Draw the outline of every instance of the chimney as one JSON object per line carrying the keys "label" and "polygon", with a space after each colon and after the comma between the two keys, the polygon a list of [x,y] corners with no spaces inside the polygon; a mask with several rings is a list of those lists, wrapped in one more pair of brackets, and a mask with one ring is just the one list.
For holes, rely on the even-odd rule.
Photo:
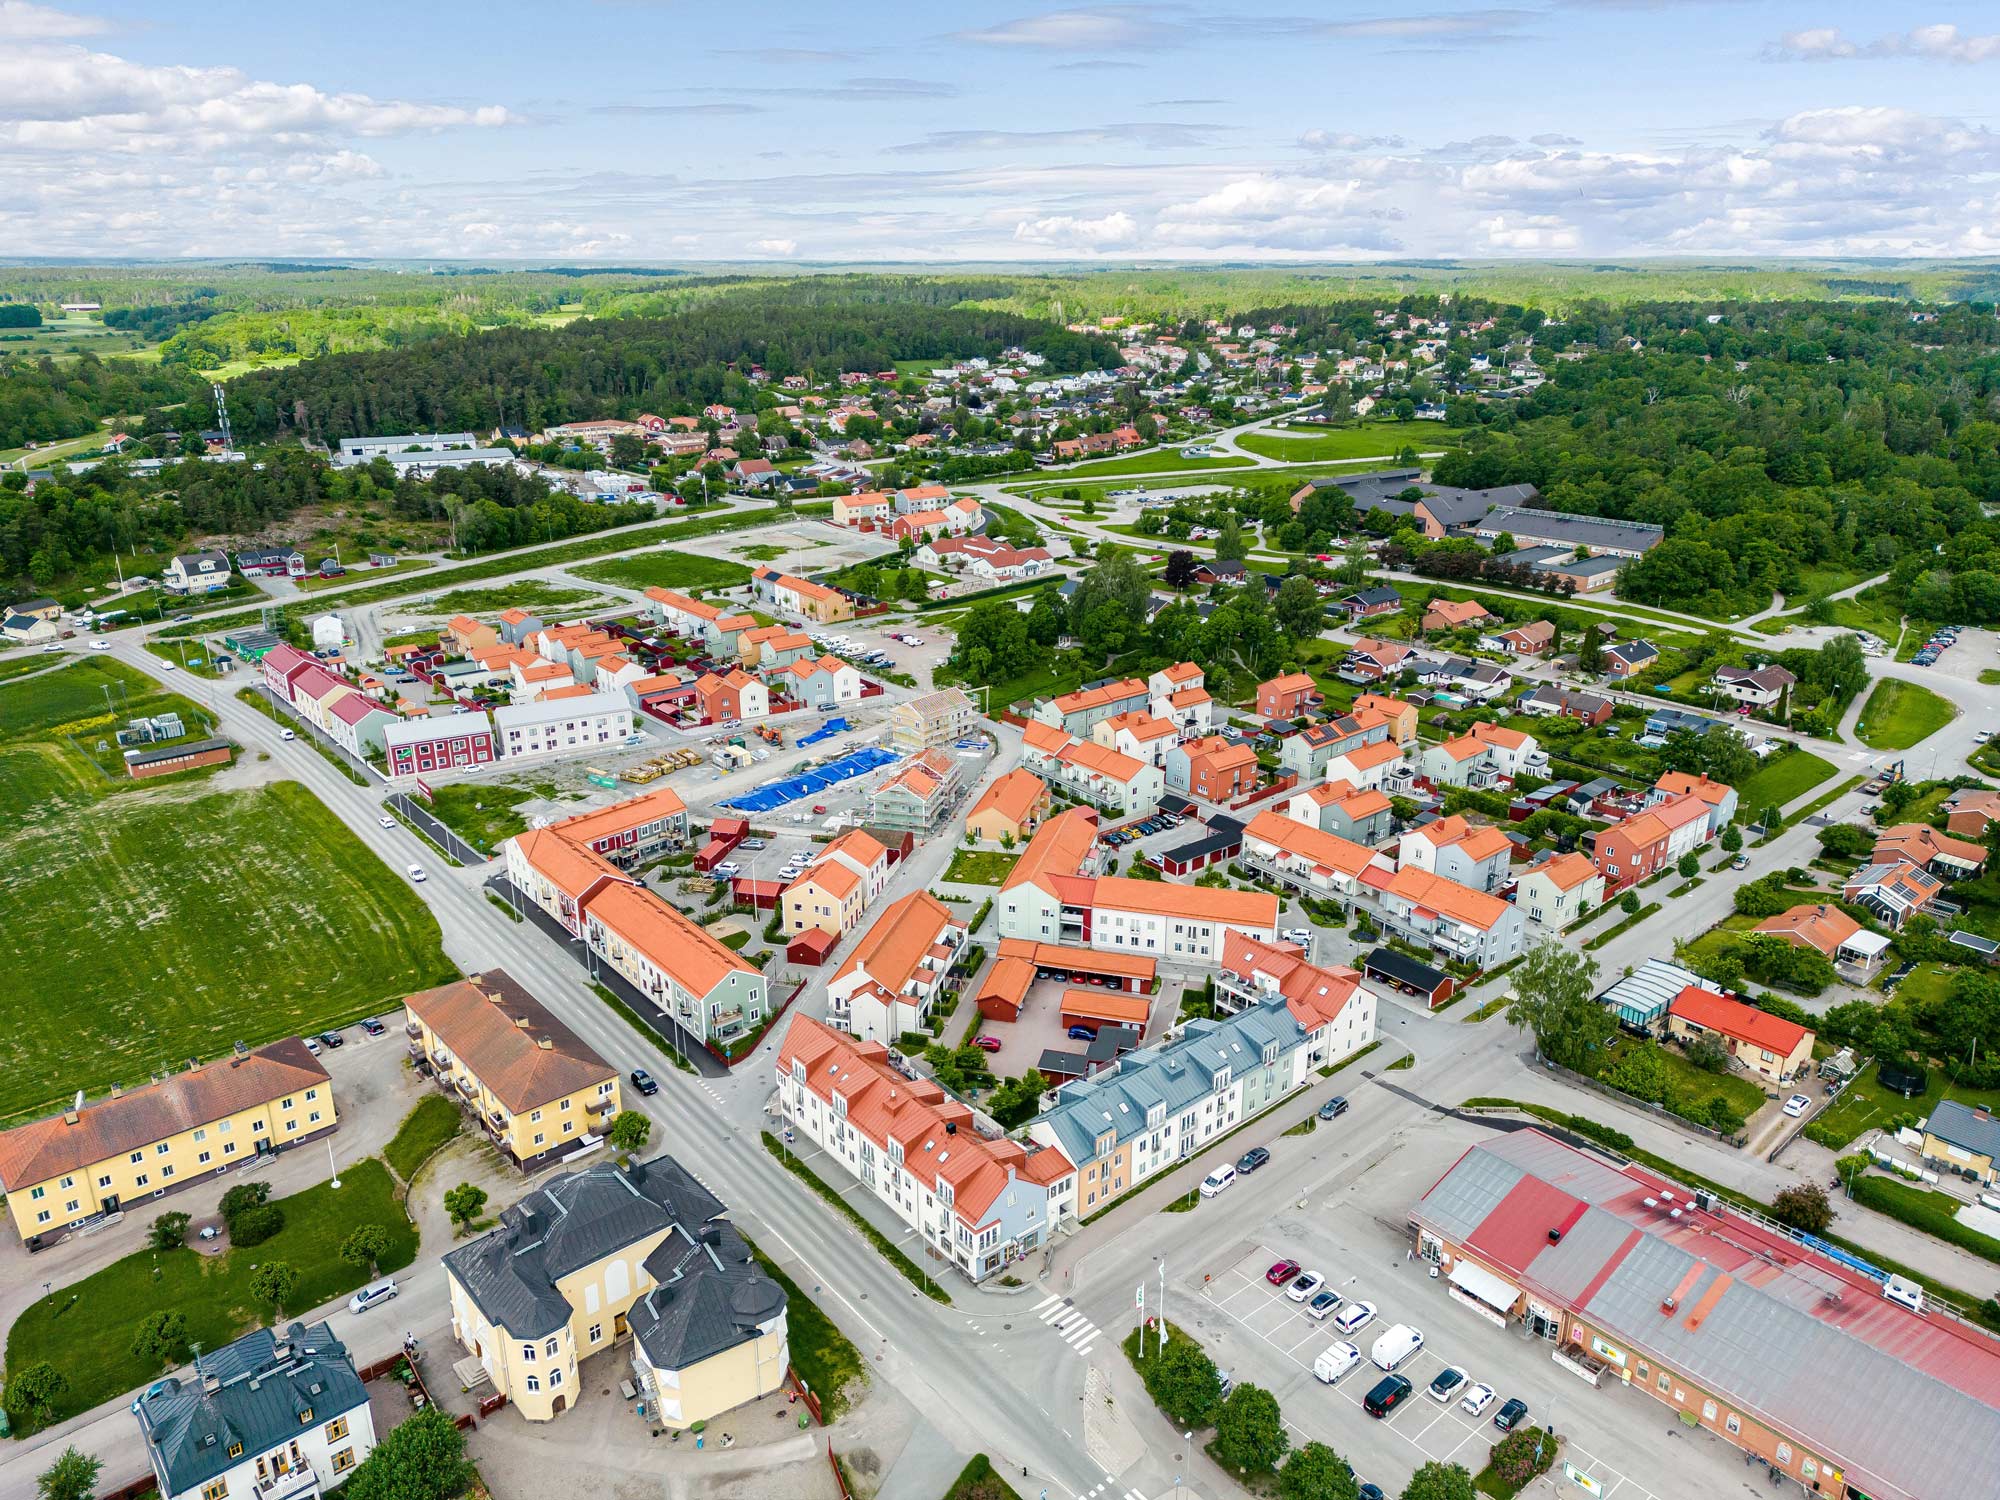
{"label": "chimney", "polygon": [[110,1087],[108,1098],[115,1099],[122,1097],[122,1086],[115,1083]]}
{"label": "chimney", "polygon": [[1661,1300],[1660,1308],[1663,1315],[1670,1317],[1674,1314],[1677,1308],[1677,1297],[1667,1296]]}
{"label": "chimney", "polygon": [[63,1119],[66,1126],[73,1126],[79,1123],[80,1116],[78,1111],[74,1109],[64,1110]]}
{"label": "chimney", "polygon": [[1549,1244],[1554,1245],[1559,1244],[1563,1237],[1563,1231],[1561,1227],[1551,1227],[1547,1232],[1547,1240]]}

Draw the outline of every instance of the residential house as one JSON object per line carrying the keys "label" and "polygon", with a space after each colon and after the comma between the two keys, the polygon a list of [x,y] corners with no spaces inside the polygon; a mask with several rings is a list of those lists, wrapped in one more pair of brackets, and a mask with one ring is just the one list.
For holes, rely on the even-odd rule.
{"label": "residential house", "polygon": [[871,790],[869,800],[869,825],[925,833],[938,827],[949,809],[961,779],[963,762],[951,752],[940,750],[925,751],[909,759]]}
{"label": "residential house", "polygon": [[1204,685],[1177,689],[1169,694],[1151,697],[1150,708],[1153,716],[1171,722],[1182,738],[1204,736],[1211,730],[1215,715],[1213,702]]}
{"label": "residential house", "polygon": [[327,715],[326,731],[348,754],[359,760],[385,753],[385,735],[389,729],[403,722],[400,716],[383,707],[379,701],[359,693],[351,693],[332,703]]}
{"label": "residential house", "polygon": [[1477,891],[1492,892],[1508,882],[1512,844],[1498,827],[1472,824],[1460,815],[1438,818],[1403,834],[1397,850],[1397,868],[1412,868],[1441,875]]}
{"label": "residential house", "polygon": [[[719,1044],[756,1031],[770,1011],[766,976],[658,895],[625,876],[597,883],[583,901],[583,938],[600,961],[621,975],[663,1012],[702,1043]],[[581,857],[574,846],[558,838],[541,846],[558,845]]]}
{"label": "residential house", "polygon": [[822,624],[833,623],[853,618],[853,605],[849,599],[834,589],[766,566],[760,566],[753,571],[753,585],[758,597],[774,607]]}
{"label": "residential house", "polygon": [[367,1389],[358,1377],[353,1358],[326,1323],[291,1322],[282,1328],[256,1328],[234,1340],[195,1356],[188,1376],[175,1375],[153,1382],[131,1403],[158,1495],[164,1500],[313,1500],[340,1485],[373,1450],[378,1442]]}
{"label": "residential house", "polygon": [[1040,1143],[986,1138],[975,1129],[972,1110],[928,1078],[909,1078],[891,1066],[885,1046],[860,1042],[803,1014],[793,1015],[774,1070],[780,1112],[789,1127],[820,1148],[922,1240],[921,1254],[935,1253],[975,1283],[983,1282],[1046,1244],[1059,1221],[1074,1214],[1076,1169],[1062,1151]]}
{"label": "residential house", "polygon": [[1327,761],[1323,772],[1326,782],[1345,782],[1359,790],[1393,790],[1406,784],[1407,777],[1402,748],[1392,738],[1336,754]]}
{"label": "residential house", "polygon": [[1814,949],[1834,964],[1842,977],[1854,982],[1867,983],[1879,968],[1889,948],[1889,938],[1868,930],[1839,907],[1826,903],[1809,903],[1795,906],[1762,922],[1754,930],[1757,935],[1777,937],[1795,946]]}
{"label": "residential house", "polygon": [[58,622],[36,614],[8,610],[0,614],[0,634],[9,644],[44,644],[56,641],[61,637],[61,628]]}
{"label": "residential house", "polygon": [[305,720],[323,732],[329,732],[330,714],[334,705],[344,698],[355,693],[356,689],[344,679],[315,664],[298,673],[291,681],[291,696],[293,706]]}
{"label": "residential house", "polygon": [[1048,814],[1051,802],[1047,784],[1032,771],[1018,766],[992,782],[974,803],[966,817],[965,828],[969,836],[988,843],[1024,843]]}
{"label": "residential house", "polygon": [[1394,696],[1374,693],[1362,693],[1355,698],[1350,713],[1357,721],[1365,722],[1371,714],[1387,723],[1389,739],[1400,746],[1406,746],[1416,739],[1418,730],[1418,710],[1416,706]]}
{"label": "residential house", "polygon": [[633,709],[622,693],[606,692],[559,698],[549,694],[531,703],[503,705],[493,712],[493,731],[502,756],[511,759],[541,755],[586,752],[621,743],[634,731]]}
{"label": "residential house", "polygon": [[1355,591],[1336,600],[1336,607],[1345,612],[1351,627],[1376,616],[1394,613],[1402,609],[1403,601],[1400,592],[1391,586],[1383,585]]}
{"label": "residential house", "polygon": [[961,574],[987,584],[1014,582],[1040,576],[1053,567],[1053,556],[1046,548],[1038,547],[1017,548],[998,540],[981,536],[936,538],[917,550],[915,560],[919,566]]}
{"label": "residential house", "polygon": [[1902,859],[1946,881],[1974,877],[1983,870],[1989,857],[1986,846],[1940,833],[1926,824],[1908,823],[1891,826],[1878,834],[1871,860],[1878,865]]}
{"label": "residential house", "polygon": [[1060,729],[1073,736],[1088,736],[1098,723],[1122,713],[1148,711],[1152,698],[1146,683],[1137,679],[1118,679],[1092,684],[1073,692],[1036,702],[1031,717],[1037,722]]}
{"label": "residential house", "polygon": [[487,713],[454,713],[408,720],[384,728],[383,735],[387,774],[395,779],[488,765],[495,759],[495,743]]}
{"label": "residential house", "polygon": [[857,527],[867,523],[883,523],[894,515],[894,500],[888,493],[879,491],[866,491],[859,493],[836,497],[833,502],[833,525]]}
{"label": "residential house", "polygon": [[1517,706],[1520,712],[1537,717],[1559,716],[1574,719],[1591,727],[1599,727],[1613,717],[1614,705],[1611,700],[1596,694],[1564,688],[1553,684],[1544,684],[1523,695]]}
{"label": "residential house", "polygon": [[1174,724],[1142,711],[1130,711],[1099,722],[1090,732],[1092,742],[1137,760],[1164,768],[1169,750],[1179,742],[1180,736]]}
{"label": "residential house", "polygon": [[1302,730],[1285,736],[1280,742],[1280,762],[1283,769],[1297,776],[1302,784],[1309,784],[1321,778],[1328,763],[1336,756],[1361,747],[1390,740],[1392,724],[1390,720],[1371,711],[1311,722]]}
{"label": "residential house", "polygon": [[239,550],[235,558],[236,571],[247,577],[261,576],[300,577],[305,574],[307,566],[304,554],[295,548],[274,547]]}
{"label": "residential house", "polygon": [[769,691],[766,684],[738,667],[722,677],[712,672],[705,674],[695,682],[695,693],[701,719],[710,725],[768,717],[769,711]]}
{"label": "residential house", "polygon": [[1667,772],[1662,775],[1647,795],[1647,806],[1655,806],[1681,796],[1695,796],[1708,808],[1707,838],[1716,838],[1734,820],[1738,807],[1738,796],[1734,787],[1710,779],[1705,773]]}
{"label": "residential house", "polygon": [[1255,790],[1261,773],[1254,750],[1247,744],[1232,743],[1219,735],[1176,743],[1165,753],[1165,788],[1208,802],[1226,804]]}
{"label": "residential house", "polygon": [[1442,955],[1486,970],[1508,961],[1524,951],[1526,918],[1518,908],[1496,896],[1473,890],[1443,876],[1409,867],[1399,869],[1378,892],[1378,913],[1387,931]]}
{"label": "residential house", "polygon": [[1422,619],[1422,628],[1425,632],[1461,629],[1494,617],[1477,600],[1453,600],[1439,596],[1430,599]]}
{"label": "residential house", "polygon": [[787,1293],[761,1267],[719,1200],[671,1156],[645,1162],[604,1160],[551,1179],[499,1214],[499,1227],[443,1257],[454,1337],[483,1371],[494,1392],[530,1423],[548,1422],[587,1398],[579,1361],[625,1344],[648,1418],[680,1432],[698,1427],[785,1386],[789,1361]]}
{"label": "residential house", "polygon": [[538,833],[564,839],[626,871],[657,860],[685,846],[689,836],[688,810],[678,791],[661,784],[638,795],[544,825]]}
{"label": "residential house", "polygon": [[1526,871],[1516,883],[1515,904],[1534,922],[1552,930],[1563,930],[1602,905],[1605,893],[1604,880],[1589,857],[1576,851],[1550,857]]}
{"label": "residential house", "polygon": [[1375,996],[1352,971],[1321,970],[1291,962],[1297,950],[1248,947],[1233,933],[1216,962],[1231,964],[1232,994],[1243,1003],[1234,1014],[1190,1021],[1176,1039],[1127,1053],[1091,1075],[1060,1084],[1053,1105],[1029,1124],[1028,1136],[1076,1164],[1073,1212],[1086,1218],[1141,1185],[1203,1152],[1211,1143],[1311,1084],[1324,1068],[1365,1047],[1375,1034]]}
{"label": "residential house", "polygon": [[183,595],[213,593],[230,587],[233,575],[229,558],[223,552],[210,550],[172,556],[161,572],[161,585],[170,592]]}
{"label": "residential house", "polygon": [[840,938],[857,926],[867,907],[880,896],[887,881],[891,860],[887,849],[867,832],[855,828],[823,848],[804,872],[785,889],[780,899],[781,930],[790,936],[814,927]]}
{"label": "residential house", "polygon": [[1341,664],[1339,675],[1347,680],[1359,683],[1379,682],[1398,675],[1413,656],[1412,648],[1404,643],[1363,637],[1356,640]]}
{"label": "residential house", "polygon": [[[1148,680],[1148,691],[1153,699],[1158,700],[1192,688],[1205,688],[1205,670],[1196,663],[1184,661],[1152,673]],[[1156,715],[1166,717],[1155,708]]]}
{"label": "residential house", "polygon": [[1637,815],[1601,830],[1596,837],[1594,860],[1605,881],[1607,896],[1614,896],[1635,883],[1668,868],[1709,840],[1712,814],[1710,806],[1698,796],[1684,795],[1651,805]]}
{"label": "residential house", "polygon": [[1448,657],[1437,661],[1419,661],[1414,664],[1419,682],[1428,687],[1441,688],[1476,702],[1491,702],[1502,696],[1512,686],[1512,678],[1506,670],[1494,664],[1460,657]]}
{"label": "residential house", "polygon": [[1283,808],[1286,817],[1360,845],[1375,846],[1387,838],[1394,817],[1390,798],[1378,789],[1359,789],[1344,781],[1331,781],[1307,786],[1293,793]]}
{"label": "residential house", "polygon": [[469,658],[500,643],[500,634],[496,628],[467,615],[461,614],[450,619],[440,631],[440,640],[451,654]]}
{"label": "residential house", "polygon": [[1681,992],[1668,1006],[1666,1027],[1668,1035],[1686,1044],[1708,1034],[1719,1037],[1732,1060],[1770,1085],[1784,1086],[1811,1067],[1815,1033],[1809,1028],[1704,988],[1691,986]]}
{"label": "residential house", "polygon": [[299,1039],[289,1038],[206,1063],[129,1090],[114,1087],[106,1098],[0,1132],[0,1190],[24,1243],[145,1202],[252,1160],[267,1161],[277,1150],[330,1133],[338,1124],[330,1075]]}
{"label": "residential house", "polygon": [[738,643],[738,658],[744,667],[765,671],[779,670],[811,655],[814,647],[810,636],[781,624],[744,632]]}
{"label": "residential house", "polygon": [[1316,899],[1335,901],[1350,909],[1363,894],[1364,877],[1371,871],[1384,876],[1390,869],[1388,860],[1366,847],[1272,810],[1259,813],[1243,830],[1241,859],[1245,866]]}
{"label": "residential house", "polygon": [[433,1079],[450,1098],[468,1108],[487,1138],[522,1171],[533,1171],[596,1145],[621,1105],[618,1072],[504,971],[494,970],[404,997],[410,1057],[420,1074]]}
{"label": "residential house", "polygon": [[889,711],[890,746],[899,752],[908,753],[948,745],[970,734],[975,723],[972,701],[960,688],[948,688],[922,695],[898,704]]}
{"label": "residential house", "polygon": [[2000,1177],[1996,1175],[1996,1161],[2000,1161],[2000,1125],[1987,1107],[1944,1098],[1932,1106],[1928,1118],[1923,1122],[1921,1152],[1924,1160],[1947,1164],[1962,1173],[1968,1173],[1983,1186],[1992,1187]]}
{"label": "residential house", "polygon": [[822,709],[861,701],[863,681],[859,670],[841,658],[829,654],[813,659],[802,659],[792,662],[778,678],[800,702],[811,708]]}
{"label": "residential house", "polygon": [[540,615],[531,610],[518,607],[511,607],[498,614],[500,639],[509,645],[520,645],[544,629],[547,623]]}
{"label": "residential house", "polygon": [[966,941],[966,923],[926,891],[917,891],[886,906],[827,984],[830,1021],[864,1041],[892,1045],[901,1035],[928,1027],[933,1006]]}
{"label": "residential house", "polygon": [[1963,839],[1985,839],[1992,823],[2000,818],[2000,792],[1977,788],[1966,788],[1953,792],[1942,804],[1946,815],[1946,832]]}
{"label": "residential house", "polygon": [[1557,627],[1550,621],[1538,620],[1528,622],[1483,636],[1479,642],[1483,649],[1505,652],[1518,657],[1539,657],[1551,649],[1555,642]]}
{"label": "residential house", "polygon": [[1774,708],[1797,684],[1796,676],[1782,666],[1770,664],[1752,669],[1725,665],[1717,668],[1712,679],[1715,691],[1738,702],[1762,709]]}
{"label": "residential house", "polygon": [[1843,895],[1846,900],[1863,905],[1875,917],[1893,930],[1900,930],[1911,915],[1929,913],[1932,903],[1942,898],[1945,892],[1944,881],[1922,867],[1901,859],[1868,864],[1844,882]]}
{"label": "residential house", "polygon": [[1602,653],[1602,663],[1605,674],[1619,680],[1630,679],[1659,658],[1659,651],[1651,642],[1641,639],[1630,640],[1605,647]]}
{"label": "residential house", "polygon": [[1307,673],[1295,672],[1276,677],[1259,685],[1256,695],[1256,711],[1259,718],[1267,720],[1292,719],[1303,716],[1323,701],[1318,686]]}

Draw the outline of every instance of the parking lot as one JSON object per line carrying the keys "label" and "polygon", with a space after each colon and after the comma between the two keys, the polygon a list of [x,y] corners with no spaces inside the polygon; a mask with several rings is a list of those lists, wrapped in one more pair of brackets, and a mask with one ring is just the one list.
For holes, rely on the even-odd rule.
{"label": "parking lot", "polygon": [[[983,1021],[980,1031],[1001,1041],[1003,1050],[993,1063],[997,1071],[1013,1075],[1035,1065],[1047,1049],[1082,1054],[1090,1044],[1086,1040],[1069,1038],[1061,1019],[1061,1003],[1064,990],[1073,987],[1058,979],[1041,979],[1032,984],[1016,1022]],[[1167,981],[1158,995],[1150,996],[1151,1007],[1145,1038],[1152,1041],[1176,1017],[1180,986]]]}

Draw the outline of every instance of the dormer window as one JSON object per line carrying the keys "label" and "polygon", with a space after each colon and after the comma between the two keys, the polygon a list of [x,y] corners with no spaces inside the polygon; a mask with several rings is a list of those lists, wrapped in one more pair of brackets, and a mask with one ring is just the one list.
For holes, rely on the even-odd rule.
{"label": "dormer window", "polygon": [[307,1425],[311,1423],[313,1419],[313,1413],[312,1408],[308,1407],[301,1410],[299,1417],[300,1425]]}
{"label": "dormer window", "polygon": [[241,1442],[232,1442],[228,1449],[228,1453],[231,1458],[237,1458],[241,1456],[244,1450]]}

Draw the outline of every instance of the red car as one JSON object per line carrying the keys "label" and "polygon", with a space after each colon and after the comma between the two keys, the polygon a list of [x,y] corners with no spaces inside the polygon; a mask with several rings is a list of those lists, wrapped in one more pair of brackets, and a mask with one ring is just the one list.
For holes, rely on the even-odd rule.
{"label": "red car", "polygon": [[1285,1285],[1300,1274],[1301,1268],[1298,1262],[1287,1259],[1273,1264],[1266,1273],[1267,1282],[1275,1286]]}
{"label": "red car", "polygon": [[824,815],[827,811],[826,805],[815,804],[812,808],[812,812],[816,815]]}
{"label": "red car", "polygon": [[1002,1042],[996,1037],[985,1035],[980,1035],[974,1039],[974,1045],[984,1051],[991,1053],[995,1053],[1001,1050]]}

